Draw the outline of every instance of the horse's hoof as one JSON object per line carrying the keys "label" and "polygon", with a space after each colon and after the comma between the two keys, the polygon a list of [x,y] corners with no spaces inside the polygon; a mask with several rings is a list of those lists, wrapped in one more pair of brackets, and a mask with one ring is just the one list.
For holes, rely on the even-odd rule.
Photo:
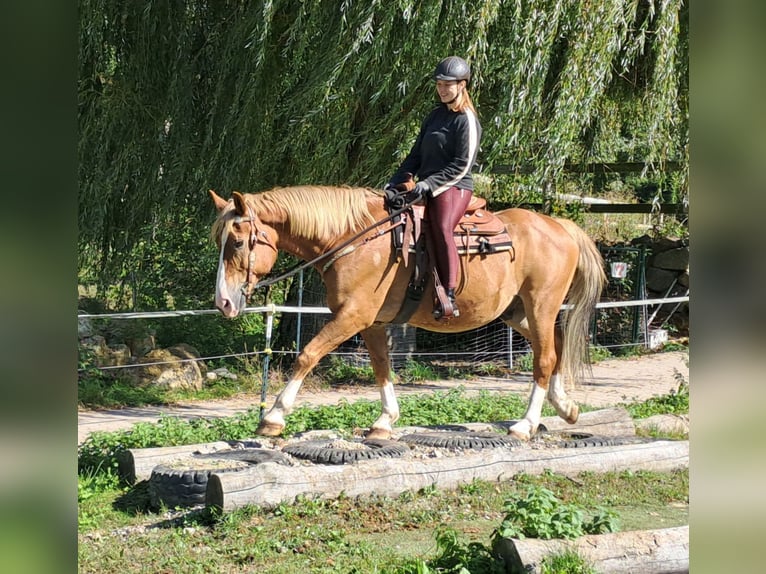
{"label": "horse's hoof", "polygon": [[575,424],[579,417],[579,407],[575,404],[571,410],[568,416],[563,419],[570,424]]}
{"label": "horse's hoof", "polygon": [[366,439],[389,440],[392,434],[392,431],[380,428],[371,428],[364,434],[364,438]]}
{"label": "horse's hoof", "polygon": [[531,437],[530,433],[522,432],[517,430],[509,429],[507,434],[512,437],[525,442],[529,441]]}
{"label": "horse's hoof", "polygon": [[256,435],[271,437],[277,437],[281,435],[284,429],[283,425],[276,424],[274,423],[262,422],[258,427],[256,431]]}

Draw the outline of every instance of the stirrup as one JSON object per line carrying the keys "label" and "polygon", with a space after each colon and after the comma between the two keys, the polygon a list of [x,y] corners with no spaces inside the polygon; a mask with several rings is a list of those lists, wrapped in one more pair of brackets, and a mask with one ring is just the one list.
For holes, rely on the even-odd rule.
{"label": "stirrup", "polygon": [[456,305],[454,296],[449,296],[448,298],[450,306],[450,313],[445,313],[445,310],[437,298],[437,305],[433,312],[433,315],[436,320],[447,319],[454,317],[456,318],[460,316],[459,310]]}

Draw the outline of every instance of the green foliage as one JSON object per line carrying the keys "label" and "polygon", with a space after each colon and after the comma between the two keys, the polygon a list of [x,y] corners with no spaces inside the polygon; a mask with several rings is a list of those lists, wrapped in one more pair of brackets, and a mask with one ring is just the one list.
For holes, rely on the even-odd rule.
{"label": "green foliage", "polygon": [[578,554],[572,550],[567,550],[561,553],[549,555],[543,558],[540,567],[540,574],[598,574],[596,570],[592,567]]}
{"label": "green foliage", "polygon": [[435,530],[434,535],[437,547],[437,557],[427,561],[419,559],[409,561],[393,570],[393,574],[500,574],[505,572],[504,564],[493,556],[490,548],[479,542],[464,542],[458,532],[452,527],[442,524]]}
{"label": "green foliage", "polygon": [[400,380],[407,383],[411,383],[421,381],[436,380],[440,378],[440,377],[436,370],[429,364],[409,359],[405,363],[404,367],[398,371],[397,375]]}
{"label": "green foliage", "polygon": [[308,3],[279,0],[259,4],[194,0],[182,3],[108,3],[84,0],[79,3],[78,139],[80,268],[106,289],[107,284],[135,297],[135,304],[146,309],[172,298],[179,307],[196,300],[208,304],[216,253],[204,244],[213,211],[205,192],[211,186],[226,195],[232,190],[255,191],[276,185],[311,183],[380,185],[412,144],[418,125],[435,100],[430,74],[439,58],[455,52],[466,57],[474,68],[471,88],[484,128],[482,164],[531,165],[527,185],[550,196],[566,162],[638,160],[661,169],[665,160],[688,160],[688,5],[680,0],[604,3],[544,1],[457,3],[440,0],[381,2]]}
{"label": "green foliage", "polygon": [[633,418],[638,419],[646,418],[658,414],[687,414],[689,411],[689,385],[684,379],[683,375],[677,372],[676,376],[679,381],[679,388],[667,394],[650,398],[640,403],[635,403],[627,405],[623,405],[628,411]]}
{"label": "green foliage", "polygon": [[575,505],[562,503],[551,490],[540,486],[530,486],[525,494],[516,494],[507,501],[505,507],[506,514],[500,526],[493,535],[503,538],[515,538],[522,539],[528,537],[544,539],[561,538],[572,539],[587,534],[616,531],[616,514],[601,507],[590,521],[584,521],[584,511]]}
{"label": "green foliage", "polygon": [[330,364],[326,366],[324,365],[316,371],[321,376],[324,381],[331,385],[338,384],[342,384],[375,383],[374,373],[371,365],[357,366],[340,356],[331,355],[326,363]]}

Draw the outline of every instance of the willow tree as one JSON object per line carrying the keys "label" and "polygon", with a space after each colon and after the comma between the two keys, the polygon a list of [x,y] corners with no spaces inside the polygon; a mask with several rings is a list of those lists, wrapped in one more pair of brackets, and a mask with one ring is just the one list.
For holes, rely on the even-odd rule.
{"label": "willow tree", "polygon": [[[681,0],[493,0],[456,2],[449,0],[264,0],[260,1],[156,0],[151,2],[80,0],[79,121],[81,266],[98,267],[104,280],[113,280],[132,265],[160,228],[188,229],[189,237],[203,237],[212,216],[205,189],[256,191],[276,185],[308,183],[380,185],[412,144],[421,118],[436,101],[430,75],[440,57],[462,54],[473,66],[471,87],[484,128],[481,162],[486,170],[498,163],[533,166],[533,181],[545,190],[560,179],[566,162],[632,160],[654,167],[687,158],[687,11]],[[195,247],[191,238],[183,248]]]}

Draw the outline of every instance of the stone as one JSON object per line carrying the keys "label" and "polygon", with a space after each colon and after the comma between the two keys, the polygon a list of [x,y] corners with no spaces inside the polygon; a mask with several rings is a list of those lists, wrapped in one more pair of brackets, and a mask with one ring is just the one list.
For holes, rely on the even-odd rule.
{"label": "stone", "polygon": [[647,267],[646,272],[646,285],[648,290],[657,293],[664,294],[672,284],[678,274],[673,272],[655,267]]}
{"label": "stone", "polygon": [[92,353],[95,366],[100,367],[109,367],[129,364],[131,359],[130,349],[124,344],[107,345],[106,340],[103,336],[97,335],[82,339],[80,343],[83,349],[90,351]]}
{"label": "stone", "polygon": [[155,348],[155,339],[153,335],[147,334],[148,335],[137,337],[129,338],[126,342],[130,348],[131,352],[134,357],[142,357]]}
{"label": "stone", "polygon": [[183,346],[179,345],[166,349],[155,349],[149,352],[143,357],[139,359],[139,366],[132,370],[131,375],[138,386],[156,385],[163,388],[172,389],[185,389],[202,390],[204,383],[204,376],[200,366],[201,361],[193,360],[199,358],[188,351],[191,347],[187,345]]}
{"label": "stone", "polygon": [[674,271],[688,271],[689,261],[689,251],[688,247],[681,247],[679,248],[672,249],[656,254],[652,261],[652,266],[662,269]]}

